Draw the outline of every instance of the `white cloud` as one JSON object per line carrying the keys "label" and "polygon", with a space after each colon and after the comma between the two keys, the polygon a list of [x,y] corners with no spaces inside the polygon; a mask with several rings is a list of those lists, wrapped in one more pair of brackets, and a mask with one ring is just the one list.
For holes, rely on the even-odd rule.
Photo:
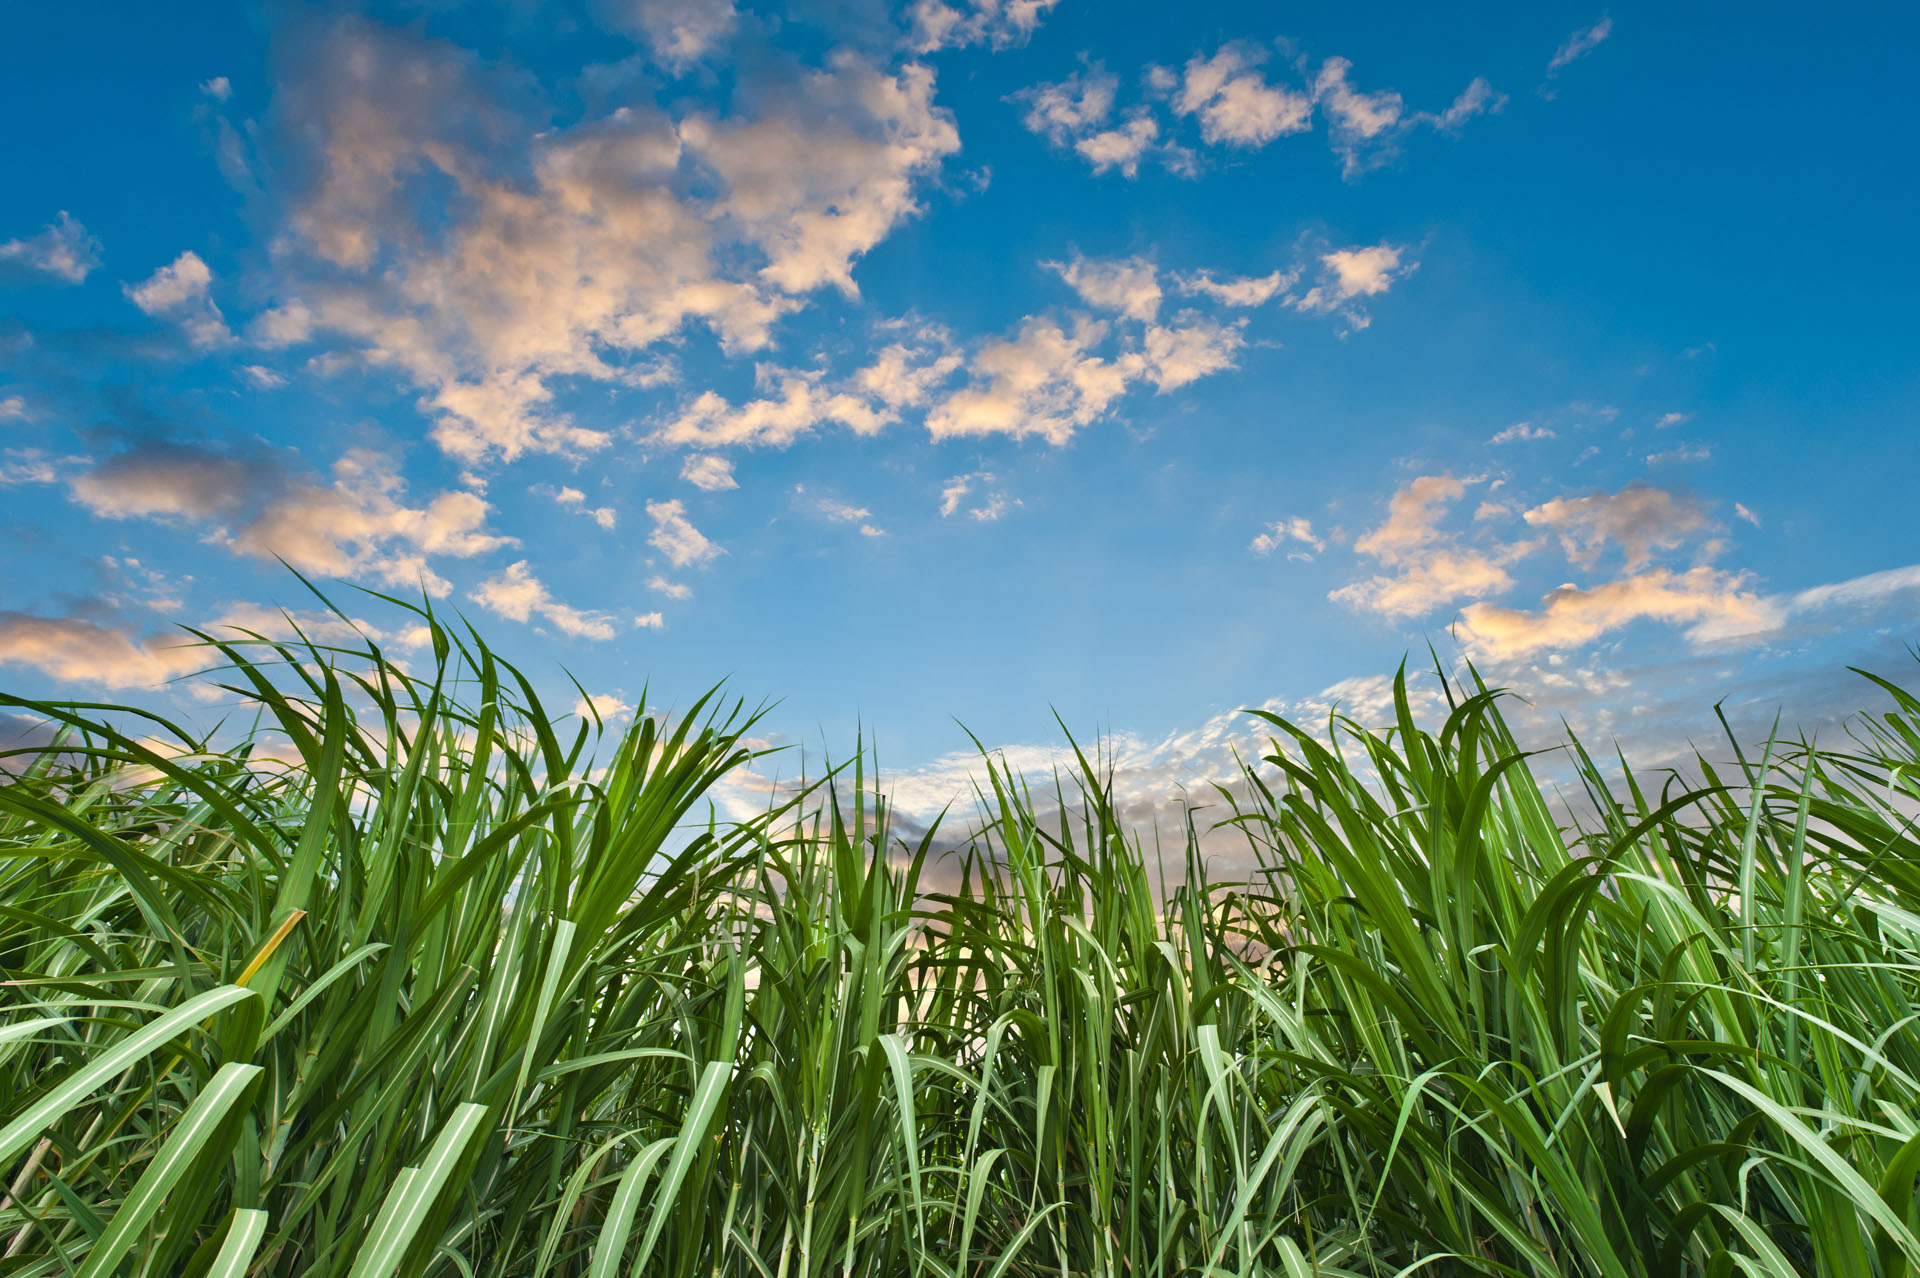
{"label": "white cloud", "polygon": [[959,136],[949,112],[933,104],[934,74],[928,67],[911,63],[891,75],[844,51],[833,56],[830,69],[809,75],[786,109],[751,121],[716,121],[698,114],[682,121],[678,134],[687,147],[726,182],[728,192],[713,206],[768,255],[760,276],[787,293],[801,293],[830,284],[850,295],[858,293],[851,275],[852,262],[877,244],[896,223],[919,211],[913,196],[913,182],[959,148]]}
{"label": "white cloud", "polygon": [[1790,606],[1794,612],[1803,612],[1839,606],[1857,606],[1912,592],[1920,592],[1920,563],[1860,576],[1840,582],[1804,589],[1791,597]]}
{"label": "white cloud", "polygon": [[1745,579],[1704,565],[1685,572],[1653,569],[1586,589],[1566,584],[1547,594],[1538,611],[1528,612],[1479,601],[1462,609],[1461,626],[1469,649],[1489,656],[1510,659],[1544,649],[1561,649],[1585,644],[1608,632],[1644,619],[1693,626],[1689,637],[1697,643],[1775,630],[1783,620],[1779,605],[1746,589]]}
{"label": "white cloud", "polygon": [[212,272],[198,255],[188,249],[169,265],[160,268],[142,284],[125,286],[126,295],[146,314],[178,322],[195,347],[208,348],[229,344],[233,337],[220,310],[211,297]]}
{"label": "white cloud", "polygon": [[1025,321],[1015,337],[986,342],[972,360],[973,384],[953,392],[931,409],[926,425],[934,439],[1005,433],[1017,438],[1035,434],[1055,444],[1064,444],[1076,429],[1097,420],[1146,368],[1146,358],[1137,352],[1124,353],[1110,360],[1092,352],[1107,338],[1107,325],[1083,316],[1076,319],[1070,332],[1053,319],[1033,317]]}
{"label": "white cloud", "polygon": [[1026,104],[1025,128],[1047,140],[1056,149],[1070,148],[1087,161],[1096,175],[1117,168],[1127,179],[1137,177],[1140,161],[1154,148],[1160,133],[1159,124],[1147,107],[1131,108],[1117,126],[1107,127],[1114,110],[1118,79],[1096,62],[1059,82],[1037,84],[1010,96],[1009,100]]}
{"label": "white cloud", "polygon": [[[970,360],[971,383],[946,395],[929,411],[925,425],[935,439],[1002,433],[1019,438],[1034,434],[1056,445],[1065,443],[1077,429],[1104,417],[1133,383],[1148,379],[1162,394],[1232,366],[1245,341],[1241,322],[1226,324],[1187,310],[1167,325],[1147,324],[1133,341],[1122,341],[1111,355],[1100,353],[1112,335],[1109,323],[1075,314],[1070,329],[1051,317],[1033,316],[1024,321],[1014,337],[986,341]],[[1159,291],[1148,267],[1135,262],[1092,269],[1084,261],[1062,271],[1081,284],[1088,297],[1139,315],[1157,303]]]}
{"label": "white cloud", "polygon": [[1142,348],[1146,362],[1145,375],[1153,381],[1159,393],[1166,393],[1212,374],[1235,366],[1235,356],[1244,344],[1243,320],[1225,324],[1188,310],[1180,314],[1172,326],[1150,326],[1144,334]]}
{"label": "white cloud", "polygon": [[1536,426],[1528,421],[1520,421],[1498,432],[1487,441],[1491,446],[1521,441],[1534,441],[1555,438],[1555,433],[1551,428]]}
{"label": "white cloud", "polygon": [[556,490],[543,485],[535,485],[531,491],[549,496],[558,504],[590,518],[604,530],[613,530],[617,524],[617,511],[613,506],[587,507],[584,491],[570,487],[562,487]]}
{"label": "white cloud", "polygon": [[654,611],[643,614],[636,614],[632,620],[633,627],[637,629],[665,629],[665,624],[662,613]]}
{"label": "white cloud", "polygon": [[443,596],[452,587],[428,566],[428,556],[472,557],[516,542],[485,530],[488,503],[469,491],[442,492],[421,508],[404,504],[405,488],[389,458],[364,450],[351,450],[335,466],[333,485],[301,484],[292,486],[266,506],[225,544],[255,557],[280,557],[305,572],[347,577],[371,574],[390,585],[419,587]]}
{"label": "white cloud", "polygon": [[1216,279],[1212,273],[1204,271],[1175,277],[1176,287],[1184,294],[1205,296],[1222,305],[1244,308],[1260,307],[1292,287],[1298,277],[1298,270],[1286,272],[1276,270],[1264,277],[1229,277]]}
{"label": "white cloud", "polygon": [[0,397],[0,422],[27,420],[30,416],[25,398],[17,394]]}
{"label": "white cloud", "polygon": [[819,373],[767,368],[760,369],[760,383],[772,393],[736,406],[715,392],[705,391],[655,435],[664,444],[711,449],[732,446],[785,447],[825,423],[838,421],[862,435],[875,434],[896,418],[890,411],[878,409],[860,396],[821,388]]}
{"label": "white cloud", "polygon": [[260,339],[284,344],[322,333],[346,339],[370,366],[391,370],[419,387],[440,447],[469,464],[534,451],[577,453],[605,445],[607,434],[578,424],[553,405],[553,379],[577,376],[617,386],[657,383],[664,368],[643,356],[693,322],[705,322],[731,352],[764,348],[774,322],[823,284],[853,292],[852,264],[918,208],[914,187],[959,147],[950,115],[933,103],[933,72],[917,63],[883,71],[847,52],[797,79],[759,78],[735,97],[752,109],[724,117],[697,113],[678,120],[643,105],[551,129],[537,106],[523,115],[506,104],[529,96],[463,50],[345,18],[316,40],[302,75],[282,88],[283,116],[300,145],[289,147],[289,171],[313,176],[294,196],[278,303],[258,325]]}
{"label": "white cloud", "polygon": [[1691,414],[1677,411],[1671,411],[1664,414],[1655,421],[1655,429],[1666,429],[1683,424],[1691,419]]}
{"label": "white cloud", "polygon": [[1601,19],[1590,26],[1575,31],[1557,48],[1548,65],[1547,74],[1551,77],[1568,64],[1589,54],[1610,36],[1612,28],[1611,15],[1603,15]]}
{"label": "white cloud", "polygon": [[656,574],[648,579],[647,584],[648,588],[675,600],[684,600],[690,598],[693,592],[687,585],[673,582],[661,575]]}
{"label": "white cloud", "polygon": [[611,694],[594,694],[577,700],[573,708],[573,713],[582,718],[597,718],[603,721],[616,722],[630,717],[634,706]]}
{"label": "white cloud", "polygon": [[68,479],[72,495],[99,517],[162,519],[211,524],[207,540],[252,557],[282,558],[303,572],[340,577],[372,576],[392,586],[422,585],[434,594],[446,594],[452,587],[428,566],[428,556],[470,557],[514,543],[485,529],[488,503],[469,491],[444,491],[422,507],[407,504],[405,486],[391,458],[365,449],[350,450],[334,466],[332,484],[323,484],[293,472],[285,458],[259,448],[222,450],[148,440],[104,459]]}
{"label": "white cloud", "polygon": [[1113,113],[1119,79],[1095,62],[1082,72],[1077,72],[1058,82],[1036,84],[1011,95],[1009,100],[1023,103],[1028,107],[1022,121],[1025,127],[1057,147],[1062,147],[1102,126]]}
{"label": "white cloud", "polygon": [[1383,242],[1373,246],[1335,250],[1320,256],[1322,271],[1320,281],[1290,303],[1299,311],[1311,313],[1338,313],[1345,318],[1351,331],[1368,327],[1370,319],[1359,304],[1361,299],[1378,296],[1388,291],[1393,283],[1418,269],[1418,262],[1407,259],[1405,247]]}
{"label": "white cloud", "polygon": [[1456,533],[1439,528],[1449,506],[1463,498],[1469,482],[1445,474],[1416,477],[1392,496],[1387,521],[1355,541],[1355,551],[1372,557],[1394,572],[1355,582],[1330,592],[1330,599],[1395,620],[1421,615],[1464,598],[1482,598],[1507,591],[1514,583],[1506,567],[1538,548],[1538,542],[1492,545],[1468,544]]}
{"label": "white cloud", "polygon": [[663,66],[678,71],[693,65],[722,43],[733,31],[739,19],[732,0],[608,0],[607,5],[618,24],[643,36]]}
{"label": "white cloud", "polygon": [[646,504],[647,513],[654,523],[654,529],[648,539],[650,544],[665,555],[673,567],[702,566],[724,552],[686,519],[684,504],[677,500],[653,501]]}
{"label": "white cloud", "polygon": [[1401,94],[1392,90],[1364,93],[1354,88],[1347,77],[1352,65],[1348,58],[1334,57],[1325,60],[1313,85],[1313,98],[1327,117],[1331,143],[1343,159],[1346,174],[1351,177],[1364,167],[1367,148],[1394,137],[1401,123],[1404,106]]}
{"label": "white cloud", "polygon": [[255,389],[264,390],[278,389],[287,385],[287,379],[275,370],[256,364],[248,364],[241,367],[240,372]]}
{"label": "white cloud", "polygon": [[16,665],[35,669],[56,680],[110,688],[157,687],[174,678],[201,669],[209,663],[205,652],[194,640],[150,637],[145,639],[77,617],[49,618],[0,610],[0,665]]}
{"label": "white cloud", "polygon": [[559,602],[531,571],[526,561],[515,561],[502,571],[484,580],[468,596],[491,612],[523,623],[531,621],[536,615],[570,637],[603,640],[613,639],[618,632],[611,614],[579,610]]}
{"label": "white cloud", "polygon": [[1056,272],[1090,306],[1104,310],[1116,311],[1131,319],[1147,322],[1155,318],[1162,296],[1154,262],[1145,256],[1109,259],[1088,259],[1076,254],[1070,262],[1045,262],[1045,267]]}
{"label": "white cloud", "polygon": [[953,477],[943,484],[939,511],[942,519],[952,517],[978,491],[978,500],[964,512],[976,522],[993,522],[1003,517],[1012,506],[1021,505],[1019,501],[1010,499],[1006,492],[996,486],[996,476],[991,472],[982,471]]}
{"label": "white cloud", "polygon": [[1145,109],[1134,109],[1118,127],[1095,131],[1075,140],[1073,147],[1088,163],[1096,175],[1115,169],[1128,179],[1137,177],[1140,162],[1154,147],[1159,136],[1159,123]]}
{"label": "white cloud", "polygon": [[986,43],[996,50],[1026,43],[1045,14],[1058,0],[965,0],[957,7],[942,0],[915,0],[908,12],[911,24],[910,47],[923,55],[944,48]]}
{"label": "white cloud", "polygon": [[1306,546],[1308,551],[1291,553],[1288,558],[1310,558],[1325,549],[1325,541],[1314,532],[1310,520],[1296,516],[1276,521],[1266,526],[1249,542],[1249,549],[1265,557],[1290,542]]}
{"label": "white cloud", "polygon": [[1750,508],[1743,504],[1736,502],[1734,508],[1737,517],[1757,528],[1761,526],[1761,519]]}
{"label": "white cloud", "polygon": [[880,351],[873,363],[857,371],[850,380],[851,387],[891,410],[922,406],[928,402],[934,389],[951,377],[964,361],[959,352],[949,349],[943,332],[923,332],[918,344],[890,343]]}
{"label": "white cloud", "polygon": [[7,449],[2,455],[6,460],[0,463],[0,487],[25,484],[49,484],[57,482],[61,476],[60,460],[77,460],[51,458],[40,449]]}
{"label": "white cloud", "polygon": [[100,242],[65,211],[60,211],[57,222],[48,226],[39,234],[26,239],[16,238],[0,242],[0,264],[12,263],[51,275],[73,284],[81,283],[100,262]]}
{"label": "white cloud", "polygon": [[871,519],[871,511],[863,507],[857,507],[833,498],[821,497],[812,502],[814,509],[829,521],[848,523],[865,521]]}
{"label": "white cloud", "polygon": [[1526,523],[1555,533],[1569,561],[1590,568],[1610,543],[1621,548],[1629,572],[1647,563],[1656,552],[1681,546],[1694,534],[1713,526],[1703,506],[1695,499],[1652,486],[1635,482],[1616,492],[1550,500],[1525,512]]}
{"label": "white cloud", "polygon": [[714,454],[696,454],[689,454],[683,463],[680,473],[681,477],[700,489],[711,492],[735,489],[739,486],[734,474],[734,463],[726,457]]}
{"label": "white cloud", "polygon": [[1504,109],[1508,99],[1506,95],[1495,90],[1484,77],[1476,77],[1455,99],[1443,113],[1420,112],[1415,118],[1419,122],[1429,124],[1442,132],[1455,133],[1469,120],[1483,114],[1497,113]]}
{"label": "white cloud", "polygon": [[1712,456],[1711,446],[1703,442],[1691,441],[1669,449],[1656,451],[1647,455],[1645,461],[1650,466],[1697,463],[1710,460]]}
{"label": "white cloud", "polygon": [[202,94],[213,99],[218,102],[224,103],[230,99],[232,90],[228,76],[216,76],[202,82],[199,87]]}
{"label": "white cloud", "polygon": [[1171,106],[1178,115],[1198,115],[1203,139],[1208,143],[1247,147],[1263,146],[1279,137],[1309,130],[1313,99],[1292,89],[1269,85],[1257,69],[1266,59],[1265,51],[1249,45],[1231,44],[1220,48],[1210,59],[1197,55],[1189,60]]}

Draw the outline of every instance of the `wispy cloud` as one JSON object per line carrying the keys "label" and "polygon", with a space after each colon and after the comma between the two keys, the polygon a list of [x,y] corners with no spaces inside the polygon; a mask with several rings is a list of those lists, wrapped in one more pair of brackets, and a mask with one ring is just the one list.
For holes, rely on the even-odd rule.
{"label": "wispy cloud", "polygon": [[51,275],[70,284],[80,284],[100,263],[100,245],[98,239],[86,231],[85,227],[63,210],[58,215],[58,220],[37,235],[0,241],[0,265],[10,264]]}
{"label": "wispy cloud", "polygon": [[1603,15],[1598,21],[1569,35],[1556,50],[1547,66],[1547,74],[1550,78],[1571,63],[1588,55],[1610,37],[1613,25],[1610,15]]}
{"label": "wispy cloud", "polygon": [[648,539],[649,544],[666,556],[670,564],[677,568],[703,566],[725,552],[697,529],[686,516],[684,504],[677,499],[665,501],[649,501],[645,509],[655,525]]}

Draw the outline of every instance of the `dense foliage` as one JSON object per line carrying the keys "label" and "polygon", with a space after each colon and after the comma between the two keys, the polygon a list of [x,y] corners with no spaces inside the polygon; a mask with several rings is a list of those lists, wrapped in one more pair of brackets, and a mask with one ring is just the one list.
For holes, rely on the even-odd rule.
{"label": "dense foliage", "polygon": [[262,716],[248,740],[217,751],[160,721],[101,706],[6,703],[65,727],[57,744],[11,758],[0,799],[0,1272],[26,1274],[618,1275],[968,1275],[1905,1273],[1920,1257],[1912,1192],[1920,1169],[1920,703],[1907,696],[1838,751],[1775,743],[1701,770],[1702,785],[1606,772],[1570,746],[1586,795],[1570,808],[1541,790],[1485,688],[1455,689],[1443,725],[1416,725],[1403,693],[1390,730],[1270,721],[1275,750],[1223,795],[1255,873],[1221,884],[1192,849],[1167,872],[1121,826],[1095,764],[1083,757],[1064,806],[996,767],[963,850],[940,858],[932,835],[905,846],[856,769],[742,825],[714,821],[702,795],[747,759],[750,716],[708,702],[616,732],[556,716],[476,638],[434,626],[433,668],[411,674],[373,649],[226,644],[227,680]]}

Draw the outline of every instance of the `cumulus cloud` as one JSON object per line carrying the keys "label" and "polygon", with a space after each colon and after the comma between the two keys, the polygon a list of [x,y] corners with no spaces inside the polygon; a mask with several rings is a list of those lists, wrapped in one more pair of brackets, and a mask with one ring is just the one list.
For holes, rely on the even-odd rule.
{"label": "cumulus cloud", "polygon": [[10,264],[51,275],[70,284],[80,284],[100,262],[100,243],[63,209],[56,220],[37,235],[0,241],[0,265]]}
{"label": "cumulus cloud", "polygon": [[113,453],[69,479],[72,496],[98,516],[111,519],[142,518],[209,520],[230,518],[262,497],[277,497],[286,489],[288,461],[263,445],[239,443],[223,449],[147,439]]}
{"label": "cumulus cloud", "polygon": [[593,694],[576,701],[572,713],[583,718],[594,718],[605,721],[617,721],[631,716],[634,706],[611,694]]}
{"label": "cumulus cloud", "polygon": [[371,576],[391,585],[420,586],[442,596],[452,587],[428,565],[429,556],[472,557],[513,543],[485,529],[488,503],[469,491],[442,492],[423,506],[408,505],[405,486],[391,458],[367,449],[352,449],[335,464],[330,485],[305,476],[288,457],[258,445],[221,448],[151,440],[135,443],[70,476],[72,496],[100,517],[160,519],[211,525],[207,539],[249,556],[283,559],[306,573],[345,577]]}
{"label": "cumulus cloud", "polygon": [[1024,126],[1057,149],[1071,149],[1085,159],[1097,175],[1115,169],[1129,179],[1137,176],[1140,162],[1154,147],[1160,135],[1160,125],[1146,106],[1131,108],[1120,121],[1111,125],[1119,80],[1097,62],[1061,81],[1037,84],[1011,95],[1008,100],[1025,104]]}
{"label": "cumulus cloud", "polygon": [[1035,84],[1010,95],[1010,100],[1028,107],[1022,121],[1025,127],[1057,147],[1063,147],[1103,125],[1112,116],[1118,88],[1118,77],[1108,72],[1098,62],[1057,82]]}
{"label": "cumulus cloud", "polygon": [[1419,616],[1466,598],[1483,598],[1510,590],[1515,583],[1506,568],[1538,547],[1539,543],[1471,544],[1458,533],[1439,526],[1449,508],[1463,497],[1470,481],[1445,474],[1416,477],[1391,497],[1386,521],[1354,542],[1355,551],[1373,558],[1391,571],[1330,591],[1330,599],[1395,620]]}
{"label": "cumulus cloud", "polygon": [[[1103,353],[1113,334],[1111,324],[1083,314],[1074,316],[1069,327],[1050,317],[1030,316],[1013,337],[986,341],[968,363],[972,381],[934,404],[925,421],[934,439],[997,434],[1040,437],[1055,445],[1064,444],[1075,431],[1106,416],[1133,383],[1146,379],[1162,394],[1232,366],[1245,341],[1241,322],[1227,324],[1188,310],[1166,325],[1150,323],[1117,344],[1111,354]],[[1138,276],[1101,277],[1092,291],[1112,306],[1141,312],[1150,301]]]}
{"label": "cumulus cloud", "polygon": [[1332,57],[1324,61],[1313,85],[1313,98],[1327,118],[1331,141],[1350,176],[1360,170],[1367,149],[1394,134],[1401,123],[1404,107],[1402,96],[1392,89],[1368,93],[1356,89],[1348,78],[1353,64],[1344,57]]}
{"label": "cumulus cloud", "polygon": [[962,354],[949,348],[945,333],[937,330],[923,330],[912,343],[893,342],[882,348],[872,363],[857,371],[850,379],[850,387],[891,411],[924,406],[936,388],[950,378],[963,362]]}
{"label": "cumulus cloud", "polygon": [[739,486],[734,474],[734,462],[719,454],[689,454],[683,463],[680,473],[681,477],[698,488],[709,492],[735,489]]}
{"label": "cumulus cloud", "polygon": [[1315,533],[1310,520],[1297,516],[1279,520],[1265,526],[1249,543],[1249,549],[1255,553],[1265,556],[1288,544],[1299,544],[1307,549],[1288,554],[1288,559],[1310,559],[1324,549],[1326,541]]}
{"label": "cumulus cloud", "polygon": [[1049,262],[1042,264],[1057,273],[1090,306],[1104,310],[1116,311],[1131,319],[1146,322],[1155,318],[1162,296],[1154,262],[1145,256],[1113,259],[1087,259],[1077,254],[1068,262]]}
{"label": "cumulus cloud", "polygon": [[171,320],[179,324],[195,347],[209,348],[230,344],[233,336],[211,294],[212,273],[203,260],[191,250],[183,252],[174,262],[158,269],[142,284],[125,286],[126,295],[146,314]]}
{"label": "cumulus cloud", "polygon": [[1092,131],[1074,140],[1073,149],[1086,160],[1096,175],[1115,169],[1129,179],[1137,177],[1141,160],[1154,149],[1160,135],[1158,121],[1145,108],[1135,108],[1115,127]]}
{"label": "cumulus cloud", "polygon": [[585,493],[578,489],[565,486],[556,489],[543,485],[535,485],[532,491],[549,497],[561,506],[590,518],[603,529],[612,531],[617,525],[618,512],[613,506],[591,507],[587,505]]}
{"label": "cumulus cloud", "polygon": [[1259,147],[1285,135],[1309,130],[1314,99],[1293,89],[1268,84],[1258,68],[1267,60],[1265,50],[1247,44],[1229,44],[1210,57],[1196,56],[1188,61],[1170,105],[1178,115],[1197,115],[1205,142],[1241,147]]}
{"label": "cumulus cloud", "polygon": [[1146,377],[1153,382],[1158,392],[1165,393],[1215,373],[1234,367],[1237,354],[1244,344],[1243,320],[1225,324],[1195,312],[1187,311],[1178,315],[1171,326],[1152,325],[1146,329],[1142,342]]}
{"label": "cumulus cloud", "polygon": [[1610,15],[1603,15],[1600,20],[1589,26],[1575,31],[1557,48],[1548,65],[1547,74],[1552,77],[1569,64],[1588,55],[1611,36],[1612,26]]}
{"label": "cumulus cloud", "polygon": [[1373,246],[1333,250],[1320,257],[1321,279],[1291,303],[1299,311],[1317,313],[1338,313],[1345,319],[1351,332],[1363,329],[1370,324],[1370,318],[1360,304],[1362,299],[1378,296],[1388,291],[1393,284],[1418,269],[1418,262],[1408,259],[1406,247],[1383,242]]}
{"label": "cumulus cloud", "polygon": [[452,586],[429,567],[429,556],[468,558],[515,543],[514,539],[486,531],[487,502],[470,491],[444,491],[419,508],[405,503],[406,488],[390,458],[367,450],[350,450],[333,467],[333,484],[295,483],[263,508],[226,542],[240,552],[260,557],[279,557],[306,572],[345,577],[371,575],[391,585],[421,587],[439,596],[448,593]]}
{"label": "cumulus cloud", "polygon": [[944,48],[984,43],[997,50],[1026,43],[1055,0],[965,0],[957,6],[941,0],[915,0],[908,11],[911,30],[909,41],[912,50],[924,54]]}
{"label": "cumulus cloud", "polygon": [[460,49],[350,18],[326,27],[281,95],[282,114],[296,139],[288,169],[311,175],[292,195],[280,296],[257,336],[281,344],[324,334],[346,339],[370,366],[392,370],[419,387],[439,445],[466,463],[536,451],[575,453],[604,445],[607,435],[577,424],[554,405],[553,380],[577,376],[618,386],[656,383],[663,371],[650,349],[700,321],[734,352],[765,347],[772,324],[823,285],[854,292],[853,263],[919,208],[914,187],[959,146],[951,117],[933,102],[933,71],[917,63],[886,71],[846,51],[796,78],[760,77],[735,96],[751,110],[676,118],[647,106],[628,106],[557,129],[526,108],[527,88]]}
{"label": "cumulus cloud", "polygon": [[691,588],[682,583],[677,583],[657,574],[648,579],[647,583],[648,588],[675,600],[685,600],[692,596]]}
{"label": "cumulus cloud", "polygon": [[676,500],[647,502],[646,511],[655,524],[648,543],[666,556],[672,567],[703,566],[725,551],[706,537],[687,519],[683,502]]}
{"label": "cumulus cloud", "polygon": [[[764,363],[755,369],[759,397],[735,404],[714,391],[703,392],[652,434],[655,441],[666,445],[707,449],[761,446],[783,448],[826,425],[841,424],[860,436],[871,436],[900,420],[901,410],[925,406],[937,386],[949,379],[962,362],[961,354],[948,348],[943,332],[925,329],[910,342],[891,341],[867,365],[838,380],[829,380],[823,370],[795,370]],[[734,487],[731,464],[710,453],[688,458],[681,475],[708,490]]]}
{"label": "cumulus cloud", "polygon": [[77,617],[43,617],[18,612],[0,611],[0,664],[32,668],[53,679],[114,689],[155,687],[209,665],[205,649],[192,640],[165,636],[138,638],[120,629]]}
{"label": "cumulus cloud", "polygon": [[1590,568],[1610,544],[1621,548],[1629,571],[1648,563],[1655,553],[1682,545],[1694,534],[1714,525],[1698,500],[1644,483],[1633,483],[1616,492],[1555,499],[1528,510],[1523,517],[1528,524],[1554,533],[1570,562]]}
{"label": "cumulus cloud", "polygon": [[678,71],[693,65],[722,43],[733,31],[739,18],[732,0],[606,0],[605,7],[616,24],[643,37],[664,67]]}
{"label": "cumulus cloud", "polygon": [[935,439],[1004,433],[1017,438],[1035,434],[1053,444],[1064,444],[1077,429],[1099,419],[1146,368],[1146,358],[1136,351],[1107,358],[1094,352],[1107,338],[1108,325],[1081,315],[1067,329],[1051,318],[1030,317],[1013,337],[986,342],[971,362],[974,383],[955,391],[934,406],[927,419],[927,429]]}
{"label": "cumulus cloud", "polygon": [[525,623],[538,616],[569,637],[603,640],[614,638],[618,631],[612,614],[580,610],[559,602],[532,572],[527,562],[523,560],[512,563],[504,570],[485,579],[468,596],[492,613]]}
{"label": "cumulus cloud", "polygon": [[737,446],[785,447],[826,423],[838,422],[865,436],[876,433],[895,417],[855,394],[822,387],[820,373],[762,366],[758,379],[767,395],[735,405],[714,391],[704,392],[655,434],[660,443],[709,449]]}
{"label": "cumulus cloud", "polygon": [[858,292],[851,276],[852,263],[885,237],[895,223],[918,211],[913,182],[959,148],[959,137],[949,112],[933,104],[934,75],[930,68],[912,63],[892,74],[875,68],[852,53],[835,54],[829,69],[809,75],[785,103],[757,119],[720,121],[696,113],[680,123],[679,136],[726,184],[727,192],[713,207],[766,253],[763,279],[792,294],[832,285],[851,295]]}

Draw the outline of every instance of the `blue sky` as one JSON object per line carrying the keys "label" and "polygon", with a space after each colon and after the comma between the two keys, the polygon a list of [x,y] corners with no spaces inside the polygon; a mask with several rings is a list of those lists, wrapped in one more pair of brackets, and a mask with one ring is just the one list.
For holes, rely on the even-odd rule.
{"label": "blue sky", "polygon": [[[861,725],[923,806],[952,786],[966,727],[1035,765],[1066,723],[1107,734],[1144,794],[1212,774],[1251,732],[1236,708],[1378,707],[1381,674],[1431,642],[1529,696],[1535,721],[1621,735],[1656,758],[1709,728],[1712,701],[1821,728],[1867,698],[1842,672],[1850,661],[1904,677],[1920,611],[1920,551],[1908,496],[1920,453],[1913,207],[1920,126],[1898,58],[1920,32],[1911,7],[1535,5],[1463,15],[1424,6],[1187,6],[943,0],[740,7],[672,0],[468,4],[22,7],[10,12],[0,93],[9,175],[0,202],[0,679],[21,695],[102,697],[217,714],[171,679],[191,669],[174,624],[275,626],[275,608],[311,609],[276,555],[309,572],[458,608],[563,697],[562,665],[618,714],[645,686],[674,703],[723,678],[747,699],[780,698],[769,737],[846,751]],[[351,610],[404,648],[399,619],[359,602]]]}

